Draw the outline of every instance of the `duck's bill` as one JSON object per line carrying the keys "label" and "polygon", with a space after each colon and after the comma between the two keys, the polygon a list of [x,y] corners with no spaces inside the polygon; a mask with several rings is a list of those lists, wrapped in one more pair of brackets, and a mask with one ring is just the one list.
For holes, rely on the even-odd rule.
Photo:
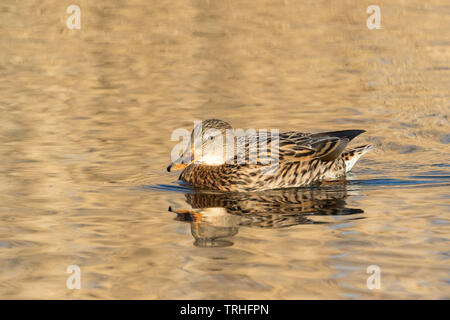
{"label": "duck's bill", "polygon": [[188,149],[184,151],[184,152],[177,160],[173,162],[167,167],[167,171],[170,172],[173,170],[175,171],[177,170],[181,170],[185,168],[190,165],[193,161],[191,158],[191,150],[189,147]]}
{"label": "duck's bill", "polygon": [[172,162],[174,163],[172,163],[167,167],[167,171],[170,172],[173,170],[174,171],[181,170],[188,166],[190,164],[178,163]]}

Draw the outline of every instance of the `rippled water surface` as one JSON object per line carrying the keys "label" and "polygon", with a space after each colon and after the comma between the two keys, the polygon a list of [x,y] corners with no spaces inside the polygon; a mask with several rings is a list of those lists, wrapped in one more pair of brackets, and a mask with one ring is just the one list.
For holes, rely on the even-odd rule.
{"label": "rippled water surface", "polygon": [[[366,23],[368,2],[346,0],[331,4],[327,1],[222,1],[212,0],[164,1],[77,1],[81,9],[81,30],[69,30],[66,26],[68,2],[52,0],[36,1],[3,0],[0,5],[0,250],[0,298],[64,298],[73,299],[116,298],[236,299],[351,298],[450,298],[449,224],[450,148],[449,114],[450,106],[450,6],[448,1],[376,1],[381,9],[382,30],[367,30]],[[192,129],[194,120],[214,117],[226,120],[237,128],[273,128],[314,132],[322,130],[367,129],[357,142],[376,146],[355,167],[347,182],[320,188],[308,188],[248,194],[198,193],[177,184],[177,174],[165,172],[173,146],[170,133],[177,128]],[[81,290],[68,290],[66,269],[72,264],[81,267]],[[381,289],[369,290],[366,283],[369,265],[378,265],[381,271]]]}

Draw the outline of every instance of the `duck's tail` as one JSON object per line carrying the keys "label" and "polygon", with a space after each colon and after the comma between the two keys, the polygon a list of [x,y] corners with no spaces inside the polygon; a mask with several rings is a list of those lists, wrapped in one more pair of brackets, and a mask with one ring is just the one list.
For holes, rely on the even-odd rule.
{"label": "duck's tail", "polygon": [[359,146],[354,148],[345,150],[341,155],[341,156],[345,162],[346,166],[346,173],[350,171],[362,155],[373,149],[373,145],[362,145],[364,146]]}

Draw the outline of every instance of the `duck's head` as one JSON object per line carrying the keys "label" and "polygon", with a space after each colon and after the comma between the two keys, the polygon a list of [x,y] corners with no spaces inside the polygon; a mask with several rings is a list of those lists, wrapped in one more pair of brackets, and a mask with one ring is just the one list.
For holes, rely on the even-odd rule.
{"label": "duck's head", "polygon": [[220,165],[225,163],[226,157],[226,144],[227,134],[231,133],[232,128],[230,124],[224,121],[217,119],[210,119],[202,121],[195,126],[191,134],[191,142],[181,156],[167,167],[167,171],[176,170],[181,170],[194,162],[199,164],[212,165]]}

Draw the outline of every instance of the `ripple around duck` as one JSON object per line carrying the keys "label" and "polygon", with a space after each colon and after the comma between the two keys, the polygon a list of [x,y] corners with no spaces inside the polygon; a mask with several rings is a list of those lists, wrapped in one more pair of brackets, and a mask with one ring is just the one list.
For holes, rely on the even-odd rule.
{"label": "ripple around duck", "polygon": [[185,186],[177,185],[158,184],[156,185],[143,185],[144,188],[149,188],[147,189],[158,191],[176,192],[187,193],[191,193],[195,191],[191,188]]}
{"label": "ripple around duck", "polygon": [[[368,179],[349,179],[345,182],[352,190],[351,186],[374,187],[418,187],[416,186],[425,187],[442,187],[450,185],[450,175],[445,171],[440,170],[438,171],[431,171],[427,173],[414,175],[398,178],[383,178],[385,177]],[[142,185],[146,188],[157,191],[175,192],[182,193],[189,193],[196,192],[188,186],[169,184],[159,184],[155,185]],[[303,187],[299,188],[291,188],[300,190],[311,189],[317,189],[317,187]],[[333,189],[328,187],[320,187],[319,189]],[[448,165],[441,164],[439,167],[448,167]]]}
{"label": "ripple around duck", "polygon": [[349,185],[352,186],[381,187],[442,187],[450,185],[450,175],[441,175],[431,174],[429,175],[426,174],[422,175],[413,175],[402,178],[380,178],[357,180],[359,179],[348,180]]}
{"label": "ripple around duck", "polygon": [[436,179],[429,179],[429,177],[420,177],[416,176],[415,179],[406,179],[384,178],[377,179],[359,180],[350,180],[350,185],[375,186],[387,186],[385,187],[394,186],[403,186],[428,185],[428,184],[440,186],[445,186],[450,184],[450,177],[440,177]]}

